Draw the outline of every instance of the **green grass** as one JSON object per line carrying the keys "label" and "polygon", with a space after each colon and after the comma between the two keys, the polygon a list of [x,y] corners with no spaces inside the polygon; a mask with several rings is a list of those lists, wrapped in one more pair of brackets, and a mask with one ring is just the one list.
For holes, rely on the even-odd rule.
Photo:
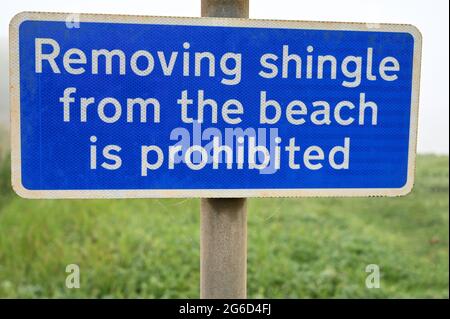
{"label": "green grass", "polygon": [[[289,298],[359,298],[406,297],[449,298],[449,158],[441,156],[419,156],[416,183],[412,194],[401,198],[249,199],[248,244],[248,297]],[[60,297],[67,298],[90,297],[139,298],[199,298],[199,200],[24,200],[14,194],[9,187],[9,164],[4,160],[0,165],[0,297]],[[65,266],[72,263],[79,264],[81,271],[81,289],[65,289]],[[379,264],[381,271],[381,289],[367,289],[365,285],[367,264]]]}

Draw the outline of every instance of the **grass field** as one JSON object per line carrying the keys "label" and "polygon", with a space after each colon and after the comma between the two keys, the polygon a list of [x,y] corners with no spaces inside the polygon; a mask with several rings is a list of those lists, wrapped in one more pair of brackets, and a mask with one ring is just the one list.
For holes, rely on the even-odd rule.
{"label": "grass field", "polygon": [[[419,156],[415,189],[409,196],[398,198],[322,199],[249,199],[248,244],[248,297],[289,298],[359,298],[406,297],[449,298],[449,157]],[[9,164],[5,159],[0,166],[0,297],[51,297],[76,298],[80,297],[147,298],[199,298],[199,200],[24,200],[14,194],[9,187]],[[65,266],[72,263],[79,264],[81,271],[81,289],[65,289]],[[381,289],[367,289],[365,267],[369,264],[378,264],[381,270]]]}

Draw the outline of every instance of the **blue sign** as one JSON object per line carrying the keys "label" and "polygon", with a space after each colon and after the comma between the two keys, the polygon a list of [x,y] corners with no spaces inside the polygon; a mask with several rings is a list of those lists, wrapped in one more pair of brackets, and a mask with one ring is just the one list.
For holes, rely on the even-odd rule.
{"label": "blue sign", "polygon": [[34,198],[143,197],[231,197],[276,196],[392,196],[408,194],[413,185],[417,128],[421,35],[414,26],[217,19],[142,17],[104,15],[78,15],[42,13],[20,13],[11,23],[11,84],[13,187],[21,196]]}

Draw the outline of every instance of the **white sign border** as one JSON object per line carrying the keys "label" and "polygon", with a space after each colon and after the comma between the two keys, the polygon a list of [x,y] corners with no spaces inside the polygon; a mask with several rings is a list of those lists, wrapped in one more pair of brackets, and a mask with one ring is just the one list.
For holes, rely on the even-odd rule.
{"label": "white sign border", "polygon": [[67,17],[73,17],[75,13],[22,12],[13,17],[10,23],[10,89],[11,135],[11,157],[12,185],[15,192],[20,196],[26,198],[195,198],[233,198],[256,197],[358,197],[381,196],[400,196],[408,194],[412,190],[414,183],[418,120],[419,94],[422,41],[421,33],[415,26],[406,24],[347,23],[335,22],[319,22],[222,18],[191,18],[95,14],[79,14],[80,22],[150,24],[243,27],[328,30],[390,32],[403,32],[411,34],[414,39],[413,74],[411,104],[407,181],[402,188],[375,188],[357,189],[353,188],[321,189],[157,189],[87,190],[30,190],[25,188],[21,181],[20,105],[19,25],[25,21],[33,20],[42,21],[67,21]]}

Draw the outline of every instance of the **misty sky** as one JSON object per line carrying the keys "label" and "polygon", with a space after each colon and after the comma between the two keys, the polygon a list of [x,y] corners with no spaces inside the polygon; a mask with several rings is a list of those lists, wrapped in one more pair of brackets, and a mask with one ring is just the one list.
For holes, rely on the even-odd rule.
{"label": "misty sky", "polygon": [[[404,23],[413,24],[420,29],[423,36],[423,51],[421,80],[418,151],[422,153],[426,152],[449,153],[449,0],[434,0],[430,1],[418,0],[286,0],[271,1],[267,0],[250,0],[250,18],[355,22],[392,23]],[[73,12],[153,15],[170,16],[200,16],[200,0],[128,0],[124,1],[112,0],[80,0],[76,1],[46,0],[15,0],[2,2],[0,21],[0,90],[0,123],[7,123],[9,116],[8,99],[8,27],[10,19],[18,12],[25,11]]]}

